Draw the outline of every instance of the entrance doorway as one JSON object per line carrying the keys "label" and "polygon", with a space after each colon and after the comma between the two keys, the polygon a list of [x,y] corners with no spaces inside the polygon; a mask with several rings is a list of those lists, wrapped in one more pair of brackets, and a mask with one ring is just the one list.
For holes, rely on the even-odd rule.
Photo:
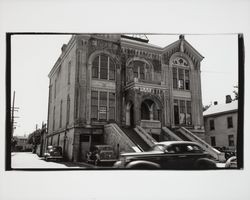
{"label": "entrance doorway", "polygon": [[141,107],[141,119],[144,120],[150,120],[150,110],[149,106],[146,102],[142,102]]}
{"label": "entrance doorway", "polygon": [[131,105],[130,110],[130,126],[134,126],[134,107],[135,106]]}
{"label": "entrance doorway", "polygon": [[91,141],[91,137],[92,136],[88,135],[81,134],[80,137],[80,159],[81,161],[85,161],[86,159],[86,155],[90,148]]}
{"label": "entrance doorway", "polygon": [[178,105],[175,104],[174,107],[174,122],[175,124],[179,124],[179,109]]}
{"label": "entrance doorway", "polygon": [[155,120],[159,121],[161,120],[160,118],[161,114],[160,113],[160,109],[159,105],[152,100],[151,99],[147,99],[143,101],[141,105],[141,120]]}

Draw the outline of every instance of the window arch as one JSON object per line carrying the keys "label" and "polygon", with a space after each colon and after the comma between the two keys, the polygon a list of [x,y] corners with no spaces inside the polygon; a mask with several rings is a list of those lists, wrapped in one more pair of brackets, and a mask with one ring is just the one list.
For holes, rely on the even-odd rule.
{"label": "window arch", "polygon": [[104,54],[100,54],[93,60],[92,65],[92,78],[94,78],[106,80],[115,80],[115,64],[113,60],[108,55]]}
{"label": "window arch", "polygon": [[172,70],[173,82],[173,87],[174,89],[185,90],[190,90],[190,68],[188,63],[185,59],[180,57],[176,57],[172,62],[172,66],[173,66]]}
{"label": "window arch", "polygon": [[133,78],[137,78],[141,80],[151,80],[152,78],[152,72],[151,68],[148,63],[145,62],[140,60],[135,60],[131,61],[128,67],[128,71],[127,80],[133,80]]}

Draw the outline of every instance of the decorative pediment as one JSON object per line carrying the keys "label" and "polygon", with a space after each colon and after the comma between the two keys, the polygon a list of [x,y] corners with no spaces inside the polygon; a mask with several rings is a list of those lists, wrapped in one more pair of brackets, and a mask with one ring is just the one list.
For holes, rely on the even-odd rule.
{"label": "decorative pediment", "polygon": [[[187,54],[195,65],[201,61],[204,57],[190,44],[183,38],[185,37],[179,37],[181,38],[177,41],[171,44],[164,48],[163,59],[163,60],[165,64],[169,64],[169,60],[172,55],[177,52],[181,52]],[[177,60],[176,62],[178,62]]]}

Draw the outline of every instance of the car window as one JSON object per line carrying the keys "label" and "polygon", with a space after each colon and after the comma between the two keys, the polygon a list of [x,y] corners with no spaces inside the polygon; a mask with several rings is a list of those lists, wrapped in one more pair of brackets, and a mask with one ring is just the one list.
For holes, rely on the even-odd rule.
{"label": "car window", "polygon": [[201,153],[205,151],[200,147],[196,145],[188,144],[180,144],[182,145],[178,144],[180,145],[174,145],[168,148],[167,151],[171,153]]}
{"label": "car window", "polygon": [[197,153],[201,153],[205,151],[200,147],[196,145],[190,145],[189,150],[192,152]]}
{"label": "car window", "polygon": [[165,146],[163,145],[156,145],[152,147],[151,150],[154,151],[164,151],[165,150]]}

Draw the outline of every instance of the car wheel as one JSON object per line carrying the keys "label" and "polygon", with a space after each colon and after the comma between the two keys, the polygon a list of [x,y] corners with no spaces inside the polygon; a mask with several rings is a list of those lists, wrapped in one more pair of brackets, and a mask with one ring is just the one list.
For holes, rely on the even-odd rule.
{"label": "car wheel", "polygon": [[198,169],[215,169],[216,167],[216,163],[213,161],[209,159],[202,159],[198,160],[195,164],[195,168]]}
{"label": "car wheel", "polygon": [[130,169],[159,169],[157,167],[150,165],[133,165],[135,166],[131,166]]}

